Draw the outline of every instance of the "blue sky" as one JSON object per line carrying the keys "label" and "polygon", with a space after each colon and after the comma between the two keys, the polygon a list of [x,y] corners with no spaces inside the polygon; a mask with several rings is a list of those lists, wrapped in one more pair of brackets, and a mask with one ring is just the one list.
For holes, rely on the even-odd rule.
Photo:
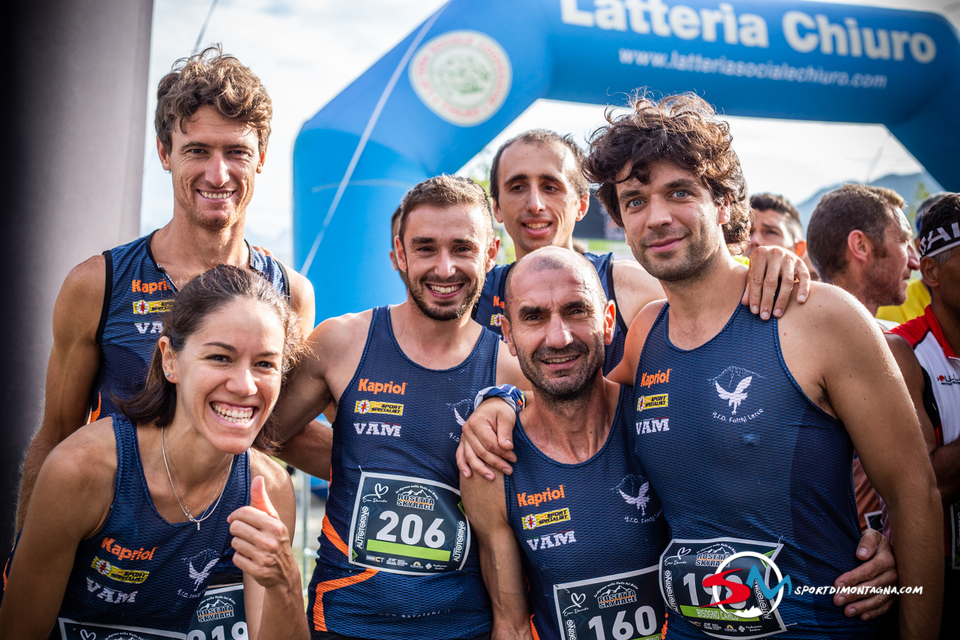
{"label": "blue sky", "polygon": [[[200,46],[218,42],[261,77],[274,102],[273,128],[264,172],[257,178],[255,195],[248,211],[248,238],[271,249],[280,258],[292,264],[291,234],[293,201],[292,188],[292,159],[294,142],[302,124],[445,2],[438,0],[218,0]],[[920,170],[920,164],[881,126],[729,118],[751,192],[772,191],[802,202],[821,187],[846,180],[863,181],[890,173],[907,174]],[[153,121],[155,87],[177,58],[191,54],[211,4],[210,0],[154,0],[141,226],[144,233],[166,223],[173,211],[171,182],[157,159]],[[602,106],[538,101],[489,145],[495,149],[501,141],[531,127],[543,127],[583,137],[602,123]],[[960,3],[943,0],[882,0],[871,2],[848,1],[844,3],[937,11],[958,22]]]}

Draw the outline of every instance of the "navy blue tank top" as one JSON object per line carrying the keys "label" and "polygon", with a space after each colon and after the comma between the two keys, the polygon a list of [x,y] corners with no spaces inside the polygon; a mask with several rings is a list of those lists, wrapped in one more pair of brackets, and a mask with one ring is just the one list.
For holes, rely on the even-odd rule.
{"label": "navy blue tank top", "polygon": [[[101,360],[90,398],[91,421],[118,411],[113,399],[129,398],[143,387],[147,370],[163,325],[162,316],[170,308],[177,292],[170,277],[154,259],[150,248],[151,234],[105,252],[107,280],[97,339],[101,349]],[[279,262],[250,248],[250,268],[260,273],[289,301],[289,280]]]}
{"label": "navy blue tank top", "polygon": [[[644,476],[633,452],[632,393],[631,387],[622,388],[617,412],[605,446],[589,460],[578,464],[564,464],[548,458],[528,438],[519,419],[513,436],[517,459],[512,476],[504,476],[507,518],[523,550],[533,621],[540,640],[606,637],[647,637],[659,632],[664,622],[664,608],[657,581],[657,563],[667,540],[667,529],[659,499]],[[598,626],[604,630],[602,634],[592,630]],[[624,624],[632,626],[628,636]]]}
{"label": "navy blue tank top", "polygon": [[[698,348],[684,351],[669,342],[669,305],[665,305],[649,333],[641,355],[634,388],[636,452],[647,475],[659,493],[673,540],[661,559],[661,588],[669,606],[668,635],[672,638],[701,638],[703,633],[691,621],[716,637],[764,636],[786,626],[788,638],[820,638],[831,635],[847,638],[874,637],[879,623],[846,618],[841,607],[833,606],[830,595],[795,594],[797,587],[826,587],[857,564],[855,553],[860,536],[851,470],[852,444],[842,424],[821,410],[806,396],[785,365],[781,352],[777,320],[762,321],[740,304],[720,333]],[[739,569],[730,580],[747,584],[753,562],[761,574],[774,570],[763,559],[726,559],[743,551],[770,557],[785,579],[789,575],[794,592],[784,588],[779,606],[765,617],[743,618],[705,606],[715,602],[713,590],[702,586],[703,579],[718,570]],[[774,608],[776,595],[726,607],[745,614],[755,603],[762,614]],[[766,582],[771,589],[784,582],[770,572]],[[733,591],[718,590],[729,598]]]}
{"label": "navy blue tank top", "polygon": [[80,542],[58,616],[61,620],[50,636],[51,640],[61,639],[61,624],[72,625],[67,620],[82,623],[116,625],[185,633],[209,582],[215,565],[232,540],[226,516],[249,502],[250,480],[249,453],[236,456],[217,511],[197,529],[193,522],[169,523],[155,510],[144,475],[135,426],[121,414],[112,415],[118,460],[113,502],[104,525],[96,535]]}
{"label": "navy blue tank top", "polygon": [[[495,265],[491,271],[487,273],[480,298],[473,310],[473,317],[478,323],[502,337],[501,318],[503,313],[506,278],[513,265]],[[613,342],[606,347],[603,372],[607,374],[619,363],[623,356],[626,335],[628,328],[618,309]],[[596,269],[606,296],[616,303],[613,274],[613,254],[598,255],[585,252],[583,255]]]}
{"label": "navy blue tank top", "polygon": [[462,508],[455,456],[463,422],[473,410],[473,398],[479,389],[495,384],[499,340],[494,334],[483,330],[469,358],[447,370],[429,370],[410,360],[400,349],[393,332],[389,307],[375,308],[358,370],[338,401],[332,453],[332,475],[316,568],[311,583],[308,613],[314,629],[363,638],[407,637],[429,639],[471,638],[490,629],[490,611],[480,572],[478,553]]}

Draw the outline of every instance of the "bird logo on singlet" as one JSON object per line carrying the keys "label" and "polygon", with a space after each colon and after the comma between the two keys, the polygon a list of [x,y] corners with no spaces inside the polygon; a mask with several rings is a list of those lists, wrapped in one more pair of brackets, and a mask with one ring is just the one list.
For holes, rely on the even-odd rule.
{"label": "bird logo on singlet", "polygon": [[216,563],[218,559],[214,558],[205,565],[202,570],[198,571],[194,568],[192,561],[188,565],[189,576],[195,583],[195,589],[199,588],[201,583],[208,578],[213,567]]}
{"label": "bird logo on singlet", "polygon": [[649,482],[645,482],[640,488],[638,495],[634,497],[626,493],[622,490],[618,490],[620,494],[626,502],[626,503],[634,506],[642,511],[641,515],[645,517],[646,507],[650,503],[649,490]]}
{"label": "bird logo on singlet", "polygon": [[[739,367],[727,367],[720,375],[712,379],[719,398],[727,401],[732,410],[730,415],[736,415],[741,403],[748,398],[747,390],[755,377],[760,377],[755,373]],[[733,391],[729,390],[733,386]]]}

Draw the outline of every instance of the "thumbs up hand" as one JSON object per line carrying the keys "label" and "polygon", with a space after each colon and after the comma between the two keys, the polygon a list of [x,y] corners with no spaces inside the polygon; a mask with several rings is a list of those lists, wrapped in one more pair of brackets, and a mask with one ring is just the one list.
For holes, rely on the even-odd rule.
{"label": "thumbs up hand", "polygon": [[267,493],[263,476],[257,476],[252,480],[250,505],[236,510],[228,518],[230,533],[234,536],[232,545],[235,550],[234,564],[265,588],[281,585],[286,586],[293,580],[299,585],[299,570],[294,559],[289,531],[280,518]]}

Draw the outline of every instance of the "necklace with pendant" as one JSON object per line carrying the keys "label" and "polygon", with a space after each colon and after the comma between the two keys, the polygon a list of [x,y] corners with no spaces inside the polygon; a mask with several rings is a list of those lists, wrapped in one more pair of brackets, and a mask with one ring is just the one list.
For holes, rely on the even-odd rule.
{"label": "necklace with pendant", "polygon": [[226,471],[222,480],[218,497],[211,507],[209,507],[197,518],[193,516],[189,509],[184,506],[180,499],[172,476],[170,470],[165,451],[165,442],[166,426],[161,429],[161,447],[162,455],[167,475],[176,500],[181,510],[188,520],[196,524],[198,532],[200,529],[200,523],[209,518],[214,512],[218,506],[223,495],[225,488],[226,480],[232,468],[232,462]]}

